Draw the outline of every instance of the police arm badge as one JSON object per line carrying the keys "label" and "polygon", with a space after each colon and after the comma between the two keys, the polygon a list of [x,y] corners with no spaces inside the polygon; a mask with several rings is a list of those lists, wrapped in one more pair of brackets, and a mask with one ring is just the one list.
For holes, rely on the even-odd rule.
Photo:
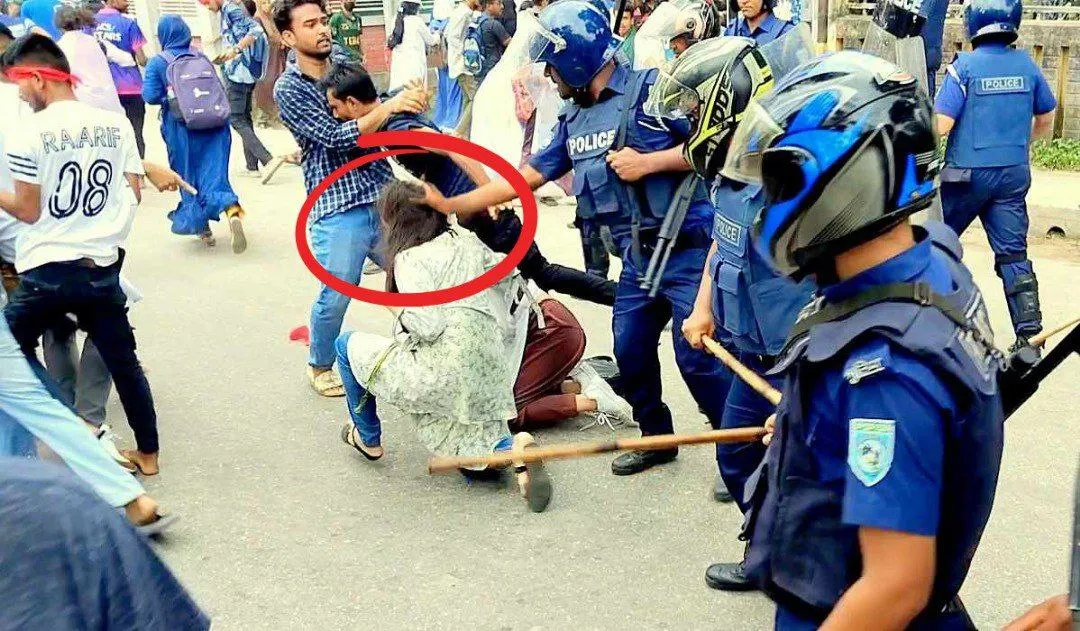
{"label": "police arm badge", "polygon": [[895,450],[895,420],[855,418],[849,421],[848,455],[847,459],[848,465],[855,477],[867,487],[873,486],[882,480],[891,468]]}

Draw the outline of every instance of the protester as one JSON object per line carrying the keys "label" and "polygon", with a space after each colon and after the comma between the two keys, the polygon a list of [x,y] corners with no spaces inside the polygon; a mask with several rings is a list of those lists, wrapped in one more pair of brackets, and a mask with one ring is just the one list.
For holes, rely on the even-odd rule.
{"label": "protester", "polygon": [[259,24],[237,0],[201,0],[210,11],[220,15],[220,28],[223,51],[214,61],[224,65],[222,72],[227,90],[231,112],[230,123],[242,140],[247,174],[256,177],[263,177],[260,168],[269,165],[274,158],[258,137],[253,127],[252,110],[252,98],[256,83],[262,78],[266,70],[269,53],[266,34]]}
{"label": "protester", "polygon": [[487,76],[500,60],[510,42],[510,36],[505,27],[498,19],[503,14],[503,0],[479,0],[479,6],[482,14],[478,22],[478,29],[481,46],[482,62],[481,71],[475,76],[478,86],[482,84]]}
{"label": "protester", "polygon": [[458,137],[469,138],[472,122],[472,112],[479,83],[476,77],[466,66],[464,55],[465,39],[473,22],[478,19],[479,0],[464,0],[455,7],[445,31],[449,76],[456,79],[462,91],[462,106],[461,115],[455,133]]}
{"label": "protester", "polygon": [[[324,91],[318,85],[329,69],[332,46],[331,33],[322,0],[282,0],[275,6],[274,21],[285,43],[297,53],[295,62],[289,64],[275,86],[275,98],[280,108],[282,119],[300,146],[305,187],[309,193],[332,173],[350,161],[371,152],[357,147],[360,134],[376,132],[394,112],[420,113],[427,108],[426,93],[421,86],[410,86],[359,120],[342,123],[334,119]],[[362,277],[364,262],[378,241],[378,223],[374,204],[382,187],[391,177],[390,167],[383,159],[349,171],[325,190],[315,202],[308,220],[308,234],[315,259],[334,276],[356,285]],[[350,299],[323,284],[311,311],[309,364],[307,370],[309,382],[318,394],[332,397],[345,395],[340,378],[333,372],[334,348]]]}
{"label": "protester", "polygon": [[363,64],[365,59],[362,36],[363,30],[362,18],[355,9],[355,0],[346,0],[342,5],[342,9],[333,13],[330,18],[330,25],[332,30],[334,41],[347,50],[359,63]]}
{"label": "protester", "polygon": [[[157,421],[150,388],[135,352],[135,342],[118,279],[124,254],[120,246],[127,238],[141,194],[140,180],[145,171],[138,154],[130,124],[121,114],[97,109],[76,101],[70,67],[58,45],[36,33],[16,41],[4,54],[5,76],[19,85],[20,93],[36,112],[26,123],[23,131],[6,150],[16,184],[15,193],[0,193],[0,207],[28,225],[20,237],[15,265],[22,282],[5,311],[13,335],[28,357],[33,355],[41,335],[55,319],[72,312],[96,344],[114,380],[139,449],[124,453],[146,476],[158,473]],[[63,143],[58,147],[48,139],[69,136],[112,139],[92,146]]]}
{"label": "protester", "polygon": [[[352,422],[343,426],[341,439],[371,461],[384,456],[378,408],[391,404],[414,422],[420,441],[433,453],[449,456],[485,456],[497,451],[520,450],[535,443],[527,432],[512,437],[507,421],[517,416],[513,388],[525,342],[531,299],[519,276],[514,274],[478,294],[443,305],[397,310],[392,338],[360,331],[344,333],[336,342],[339,370],[346,387],[347,403]],[[445,215],[413,202],[424,194],[415,184],[393,182],[383,191],[379,209],[383,233],[381,249],[387,275],[386,291],[408,293],[443,289],[470,281],[495,266],[502,259],[471,234],[452,230]],[[519,487],[532,512],[542,512],[550,502],[551,486],[546,475],[531,466],[519,472]]]}
{"label": "protester", "polygon": [[56,14],[62,4],[61,0],[27,0],[22,3],[20,15],[29,20],[36,26],[44,31],[52,40],[58,40],[62,34],[55,24]]}
{"label": "protester", "polygon": [[388,46],[392,52],[388,91],[394,91],[408,83],[418,81],[423,84],[427,85],[427,49],[438,42],[425,22],[424,17],[418,14],[420,7],[419,0],[404,0],[398,18],[401,30],[396,27]]}
{"label": "protester", "polygon": [[77,99],[93,107],[124,114],[110,70],[110,62],[126,64],[137,69],[134,58],[110,44],[103,44],[87,32],[95,26],[94,16],[85,9],[65,5],[60,8],[56,16],[56,24],[63,34],[56,42],[71,65],[73,74],[80,79],[75,86],[75,94]]}
{"label": "protester", "polygon": [[502,0],[502,11],[497,19],[503,26],[508,35],[512,37],[516,34],[517,26],[517,16],[518,8],[513,0]]}
{"label": "protester", "polygon": [[[481,163],[450,151],[433,150],[419,154],[396,156],[396,161],[417,178],[430,183],[445,195],[454,195],[468,192],[490,180]],[[581,299],[608,305],[613,304],[615,295],[614,283],[561,265],[549,263],[534,242],[518,266],[523,277],[534,282],[546,291],[556,291]],[[380,104],[371,76],[357,64],[340,63],[332,66],[322,83],[333,112],[340,120],[362,119]],[[485,212],[462,219],[461,225],[477,234],[483,243],[496,252],[508,254],[521,238],[522,222],[513,210],[503,209],[493,217]],[[427,118],[413,114],[399,113],[389,117],[381,128],[390,131],[420,131],[436,133],[440,130]]]}
{"label": "protester", "polygon": [[[22,15],[5,12],[0,15],[0,23],[9,29],[13,38],[18,38],[23,36],[32,32],[36,32],[45,35],[49,35],[46,31],[40,28],[29,19]],[[8,3],[7,7],[18,7],[18,3]]]}
{"label": "protester", "polygon": [[0,529],[5,539],[0,551],[0,601],[0,629],[168,629],[174,631],[204,631],[210,628],[210,621],[148,544],[117,512],[88,491],[87,487],[57,465],[9,457],[0,458]]}
{"label": "protester", "polygon": [[145,103],[142,97],[142,76],[138,66],[146,66],[147,58],[143,49],[146,44],[146,40],[136,20],[126,15],[129,9],[129,0],[107,0],[106,4],[97,12],[94,34],[99,41],[110,44],[132,57],[137,65],[126,65],[110,60],[109,66],[120,103],[135,132],[140,157],[145,158],[144,124],[145,118]]}
{"label": "protester", "polygon": [[160,105],[161,133],[165,143],[170,166],[192,185],[197,192],[182,190],[179,205],[169,215],[174,233],[199,236],[209,247],[216,243],[208,221],[218,221],[223,211],[228,222],[232,251],[238,255],[246,250],[247,241],[243,226],[244,212],[230,182],[228,169],[221,167],[228,163],[232,139],[228,125],[207,129],[190,129],[169,104],[169,82],[166,73],[170,59],[174,60],[183,56],[202,54],[191,50],[191,34],[186,22],[179,16],[166,14],[159,20],[157,35],[164,54],[154,56],[148,63],[142,96],[148,104]]}
{"label": "protester", "polygon": [[773,12],[776,0],[729,0],[732,13],[736,13],[736,17],[729,22],[723,34],[752,38],[760,45],[773,41],[793,28],[792,24],[775,16]]}

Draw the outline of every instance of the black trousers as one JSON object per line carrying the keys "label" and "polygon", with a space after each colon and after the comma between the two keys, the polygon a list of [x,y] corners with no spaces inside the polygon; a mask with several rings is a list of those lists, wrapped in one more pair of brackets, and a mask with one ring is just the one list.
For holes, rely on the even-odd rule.
{"label": "black trousers", "polygon": [[48,263],[24,272],[5,312],[12,334],[28,358],[34,357],[32,365],[36,363],[35,350],[43,333],[70,314],[76,315],[79,327],[86,331],[98,349],[112,377],[139,450],[144,453],[155,453],[159,450],[156,414],[149,384],[136,355],[136,344],[132,328],[127,316],[126,298],[119,284],[120,262],[107,267],[89,267],[77,262]]}
{"label": "black trousers", "polygon": [[[524,278],[534,281],[544,291],[555,291],[584,300],[609,306],[614,305],[616,283],[601,276],[549,262],[533,242],[518,268]],[[491,249],[504,254],[509,253],[521,235],[522,225],[520,218],[512,210],[503,210],[495,221],[485,213],[478,213],[461,224],[472,231]]]}
{"label": "black trousers", "polygon": [[119,96],[120,103],[124,110],[128,119],[131,123],[135,134],[137,146],[140,158],[145,158],[145,144],[143,130],[145,119],[145,103],[142,98],[141,94],[123,94]]}
{"label": "black trousers", "polygon": [[246,166],[249,171],[257,170],[259,166],[269,164],[273,157],[257,136],[252,122],[252,100],[255,84],[249,84],[235,83],[226,79],[226,89],[230,107],[230,124],[240,137],[242,142]]}

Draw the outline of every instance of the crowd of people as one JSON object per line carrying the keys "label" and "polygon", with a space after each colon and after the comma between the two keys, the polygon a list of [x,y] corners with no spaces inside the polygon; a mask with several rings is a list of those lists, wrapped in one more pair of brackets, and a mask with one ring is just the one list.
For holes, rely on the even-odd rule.
{"label": "crowd of people", "polygon": [[[192,47],[192,31],[180,15],[160,16],[153,55],[125,0],[110,0],[99,9],[28,0],[0,26],[0,246],[6,303],[0,333],[0,529],[14,544],[0,547],[0,627],[204,629],[210,623],[139,535],[158,536],[176,522],[137,481],[159,472],[156,409],[127,313],[140,293],[122,274],[125,244],[145,182],[179,195],[171,230],[215,244],[210,222],[225,216],[234,253],[245,251],[244,212],[227,170],[234,131],[240,138],[246,173],[265,182],[282,162],[299,164],[308,194],[339,168],[378,149],[360,147],[363,136],[386,130],[458,135],[502,154],[542,200],[554,189],[574,197],[585,270],[550,263],[534,243],[512,274],[472,296],[437,306],[396,308],[388,334],[342,330],[350,299],[324,284],[311,305],[307,378],[317,395],[343,398],[341,441],[369,462],[385,458],[381,423],[390,413],[406,418],[432,455],[471,458],[502,455],[509,464],[461,466],[470,484],[503,479],[512,465],[515,487],[533,513],[551,506],[554,479],[537,457],[538,432],[581,416],[600,426],[636,425],[643,436],[670,436],[676,429],[660,385],[668,368],[676,370],[714,429],[765,428],[763,441],[717,444],[713,496],[738,508],[747,544],[744,557],[707,567],[706,584],[723,591],[763,591],[777,603],[775,628],[975,628],[958,595],[992,509],[1004,438],[997,368],[1004,362],[957,238],[977,216],[985,225],[1015,331],[1012,351],[1039,352],[1028,341],[1042,329],[1038,284],[1026,247],[1029,140],[1049,130],[1056,101],[1041,71],[1015,43],[1022,13],[1019,0],[970,0],[963,16],[974,51],[956,56],[937,92],[931,68],[904,68],[858,51],[815,56],[805,27],[777,16],[773,0],[739,0],[721,9],[708,0],[635,1],[618,8],[599,0],[465,0],[441,3],[430,25],[414,0],[404,0],[389,35],[390,70],[383,90],[365,66],[363,27],[352,3],[330,16],[322,0],[277,0],[267,11],[232,0],[201,0],[221,20],[221,53],[212,58]],[[316,199],[306,229],[314,259],[336,278],[359,285],[369,258],[382,269],[388,293],[430,292],[459,286],[499,265],[523,233],[512,186],[469,157],[436,150],[393,157],[406,179],[384,158],[344,173]],[[288,53],[272,88],[275,105],[300,151],[275,158],[254,132],[252,96],[275,66],[277,40]],[[558,293],[610,307],[616,380],[603,360],[585,358],[586,331]],[[675,460],[678,448],[622,452],[610,465],[614,476],[631,476]],[[782,393],[780,407],[703,350],[715,342]],[[118,449],[104,412],[113,383],[135,438],[135,449]],[[145,105],[157,106],[169,166],[145,161]],[[45,445],[94,492],[54,469],[25,460]],[[1063,601],[1054,598],[1015,624],[1021,630],[1060,616]],[[657,346],[670,326],[676,366],[663,366]],[[912,222],[940,194],[945,221]],[[438,86],[428,85],[428,52],[443,49]],[[921,31],[933,46],[936,4]],[[607,278],[610,255],[622,258],[619,279]]]}

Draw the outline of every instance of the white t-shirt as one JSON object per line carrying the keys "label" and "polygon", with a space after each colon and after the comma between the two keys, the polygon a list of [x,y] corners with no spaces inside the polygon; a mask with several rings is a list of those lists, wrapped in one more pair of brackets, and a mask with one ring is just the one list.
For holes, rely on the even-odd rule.
{"label": "white t-shirt", "polygon": [[[14,191],[14,182],[6,158],[6,148],[9,144],[8,139],[19,133],[21,124],[33,113],[30,107],[20,98],[17,85],[9,83],[0,83],[0,190]],[[0,259],[9,263],[14,263],[16,259],[16,239],[26,225],[2,209],[0,209]]]}
{"label": "white t-shirt", "polygon": [[8,165],[15,180],[39,185],[41,190],[41,214],[38,221],[24,229],[18,240],[16,268],[20,273],[44,264],[89,258],[102,267],[118,261],[118,250],[129,234],[137,203],[125,174],[143,175],[144,171],[130,122],[122,114],[94,108],[82,102],[71,100],[56,102],[25,120],[23,133],[16,136],[7,151]]}

